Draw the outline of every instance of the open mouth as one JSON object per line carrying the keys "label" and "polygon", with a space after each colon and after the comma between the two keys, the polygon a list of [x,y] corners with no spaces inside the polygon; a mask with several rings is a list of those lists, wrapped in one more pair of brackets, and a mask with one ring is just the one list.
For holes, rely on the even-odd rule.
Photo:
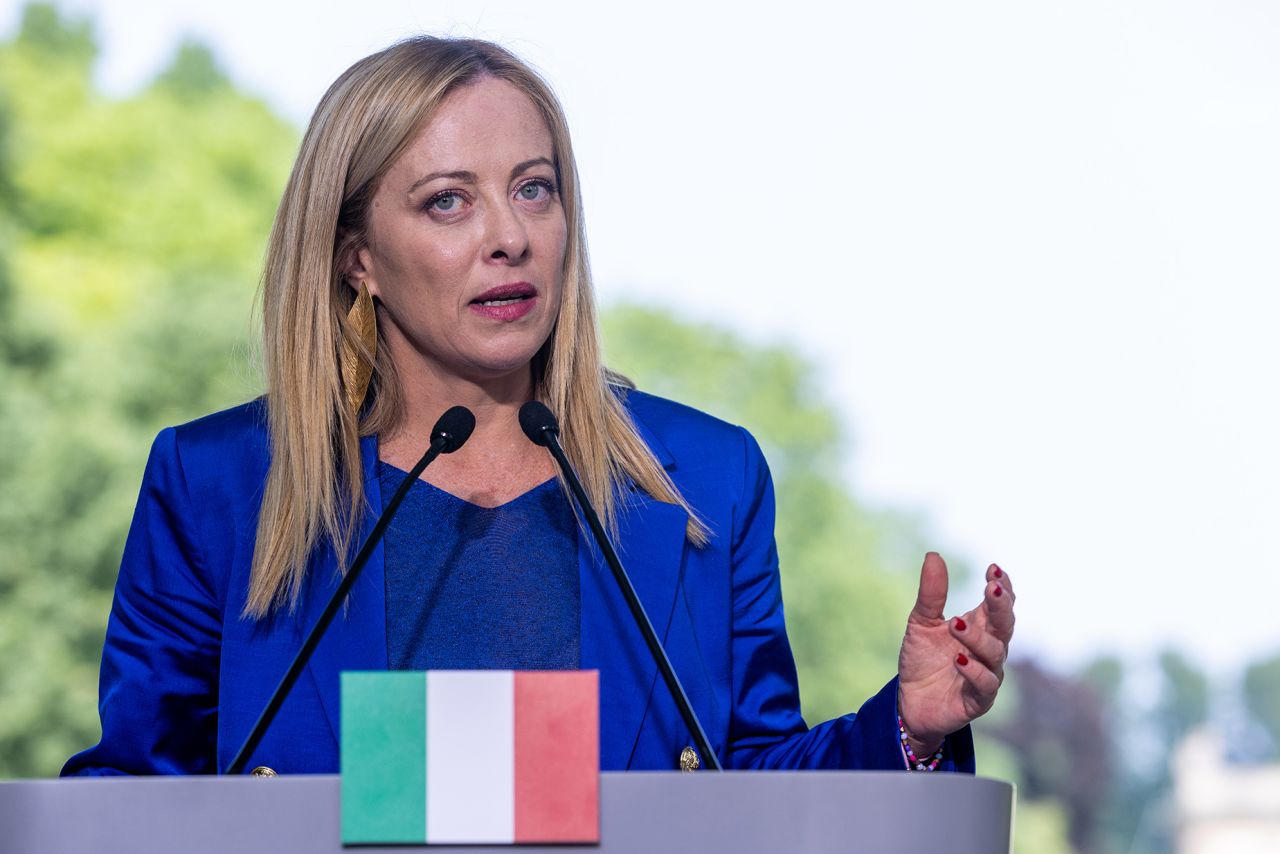
{"label": "open mouth", "polygon": [[500,307],[514,305],[537,297],[537,291],[531,284],[522,282],[498,286],[483,293],[471,301],[471,304],[486,307]]}

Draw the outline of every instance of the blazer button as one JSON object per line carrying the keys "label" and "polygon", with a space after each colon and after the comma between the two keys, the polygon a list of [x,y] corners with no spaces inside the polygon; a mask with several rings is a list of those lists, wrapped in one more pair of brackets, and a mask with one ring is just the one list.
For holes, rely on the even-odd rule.
{"label": "blazer button", "polygon": [[277,772],[273,769],[267,766],[257,766],[250,771],[251,776],[267,778],[277,776]]}
{"label": "blazer button", "polygon": [[700,766],[700,760],[694,748],[690,746],[685,746],[681,752],[679,758],[679,767],[682,772],[691,772],[697,770]]}

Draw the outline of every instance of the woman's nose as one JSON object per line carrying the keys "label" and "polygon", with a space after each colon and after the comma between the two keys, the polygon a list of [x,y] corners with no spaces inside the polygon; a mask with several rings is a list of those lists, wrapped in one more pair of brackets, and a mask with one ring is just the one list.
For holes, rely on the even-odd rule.
{"label": "woman's nose", "polygon": [[523,261],[529,254],[529,235],[524,223],[514,209],[509,205],[503,204],[491,209],[487,238],[489,255],[491,260],[514,264]]}

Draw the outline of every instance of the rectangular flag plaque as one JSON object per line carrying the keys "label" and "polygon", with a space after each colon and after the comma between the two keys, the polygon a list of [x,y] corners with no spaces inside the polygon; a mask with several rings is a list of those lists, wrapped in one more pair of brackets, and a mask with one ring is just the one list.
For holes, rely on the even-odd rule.
{"label": "rectangular flag plaque", "polygon": [[599,843],[598,673],[594,671],[489,671],[407,671],[345,672],[341,674],[341,784],[342,840],[344,844],[454,844]]}

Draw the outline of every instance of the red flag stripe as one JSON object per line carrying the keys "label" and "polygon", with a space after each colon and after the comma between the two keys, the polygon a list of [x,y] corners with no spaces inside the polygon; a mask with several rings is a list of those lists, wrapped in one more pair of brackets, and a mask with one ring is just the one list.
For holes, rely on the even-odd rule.
{"label": "red flag stripe", "polygon": [[555,842],[593,842],[599,839],[598,806],[599,763],[598,713],[597,709],[598,675],[595,671],[516,672],[514,688],[515,764],[515,842],[520,843]]}

